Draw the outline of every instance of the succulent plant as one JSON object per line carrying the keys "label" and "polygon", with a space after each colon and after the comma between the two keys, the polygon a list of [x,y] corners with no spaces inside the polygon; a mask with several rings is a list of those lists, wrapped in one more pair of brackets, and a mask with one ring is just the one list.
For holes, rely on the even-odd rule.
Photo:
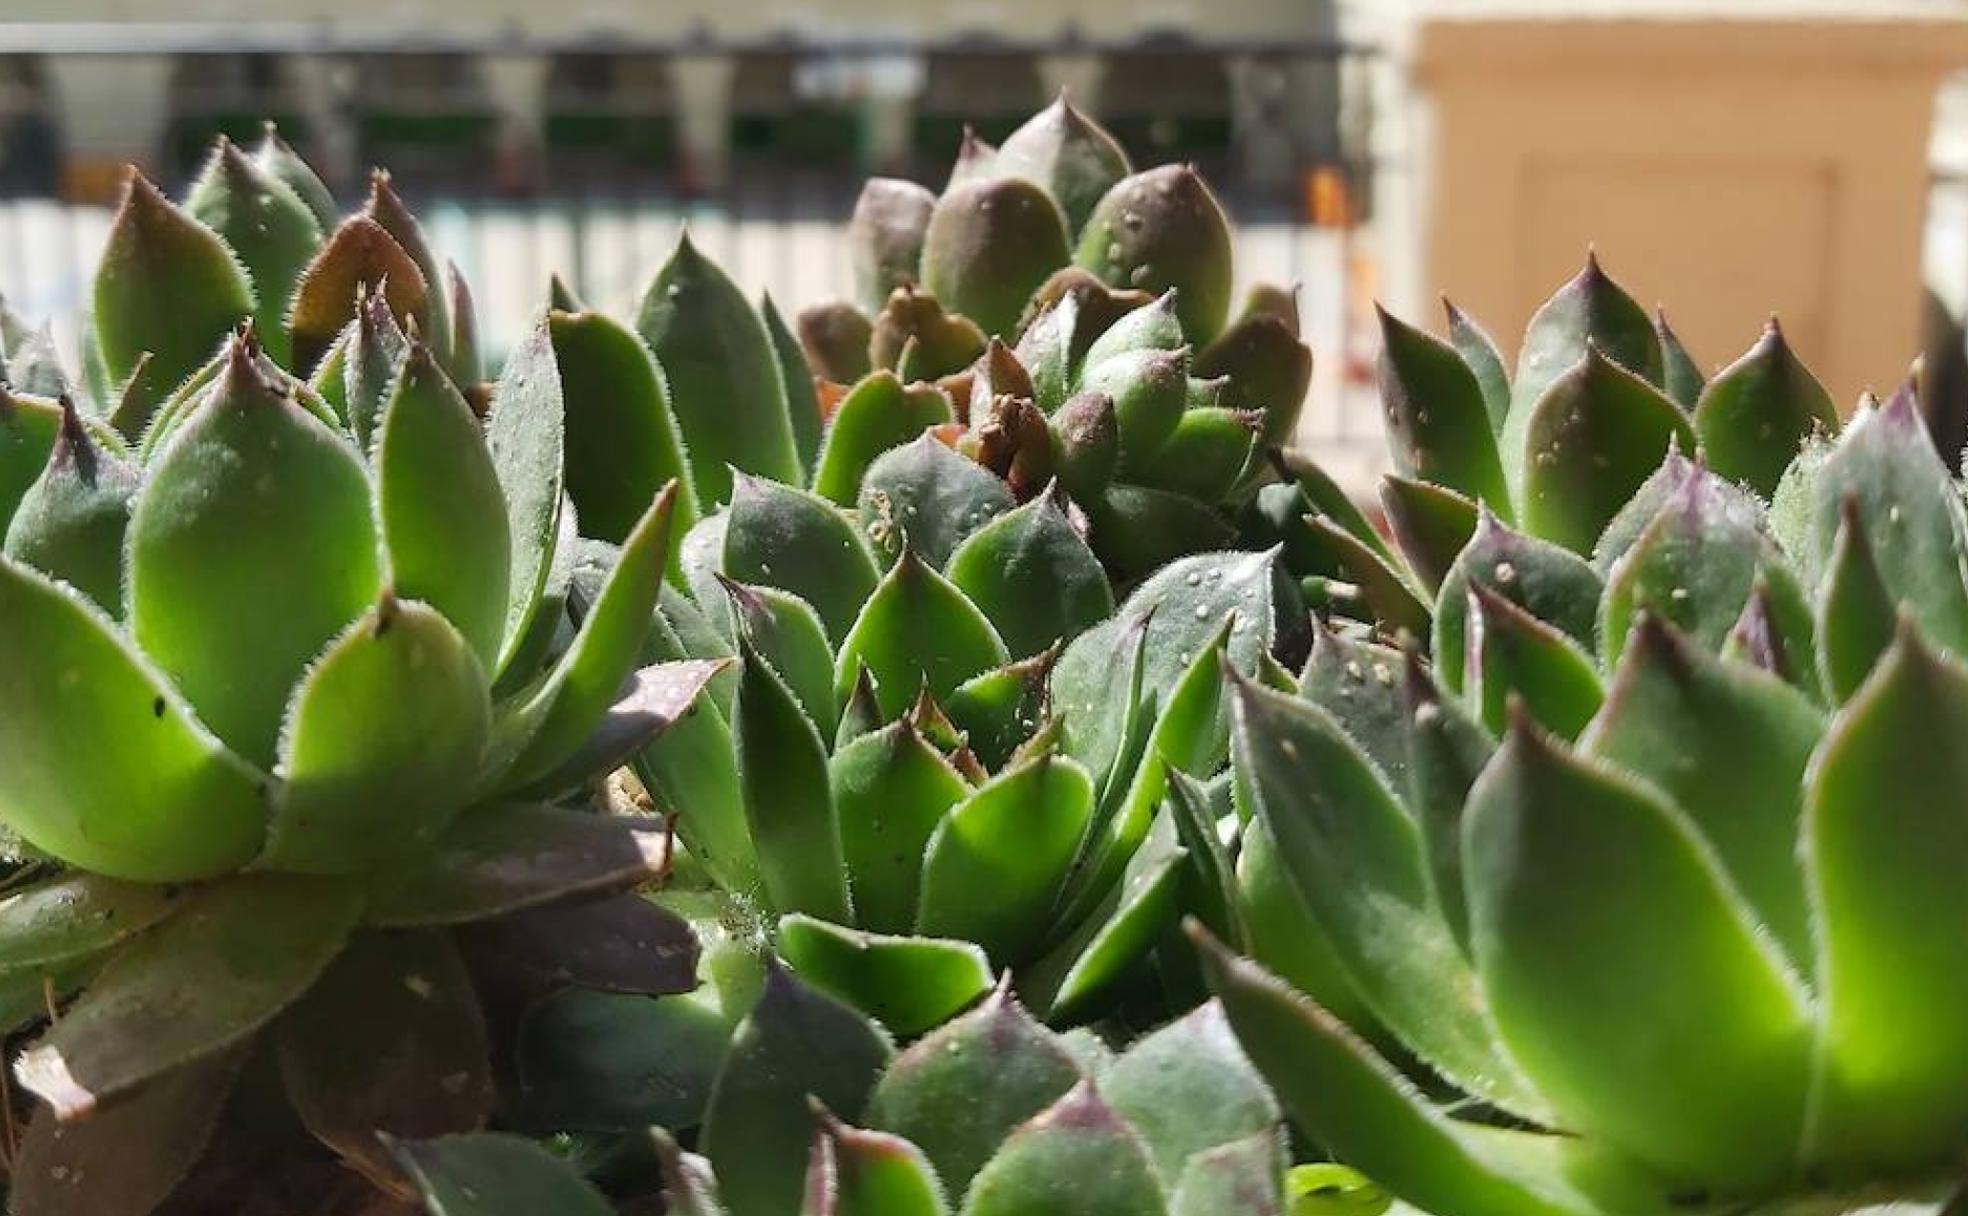
{"label": "succulent plant", "polygon": [[[1213,946],[1206,967],[1244,1044],[1308,1134],[1415,1205],[1441,1216],[1718,1212],[1939,1211],[1954,1191],[1968,1134],[1968,1026],[1958,873],[1966,855],[1953,738],[1968,726],[1968,542],[1961,484],[1932,445],[1911,387],[1840,422],[1774,322],[1744,356],[1697,390],[1686,354],[1593,263],[1533,318],[1513,381],[1474,324],[1452,310],[1448,343],[1386,318],[1383,392],[1397,468],[1383,492],[1397,545],[1347,549],[1355,584],[1291,691],[1233,676],[1235,783],[1250,824],[1242,860],[1249,949],[1298,989]],[[1355,537],[1350,521],[1321,516],[1322,537]]]}
{"label": "succulent plant", "polygon": [[683,716],[722,662],[640,663],[686,491],[669,487],[624,510],[620,550],[570,599],[576,559],[590,560],[564,496],[563,386],[552,323],[541,321],[513,353],[480,421],[468,297],[442,281],[414,220],[380,176],[365,210],[324,234],[298,160],[275,141],[254,156],[222,142],[182,207],[133,176],[96,280],[89,378],[71,381],[42,335],[8,338],[0,408],[0,821],[10,836],[0,932],[4,1027],[26,1038],[13,1072],[43,1104],[17,1145],[7,1121],[11,1212],[140,1216],[171,1196],[235,1211],[271,1173],[267,1127],[297,1122],[348,1165],[401,1194],[409,1183],[377,1137],[479,1129],[494,1109],[491,1031],[505,1003],[568,986],[671,994],[695,984],[696,945],[681,920],[630,891],[663,875],[671,846],[662,820],[597,810],[589,785]]}
{"label": "succulent plant", "polygon": [[[701,1216],[948,1216],[1045,1212],[1052,1216],[1266,1216],[1286,1210],[1285,1136],[1278,1105],[1237,1046],[1220,1007],[1207,1003],[1116,1053],[1085,1030],[1059,1036],[1036,1021],[1002,985],[972,1009],[896,1053],[878,1026],[777,970],[721,1065],[702,1157],[683,1153],[658,1131],[645,1178],[660,1181],[670,1212]],[[520,1216],[521,1212],[607,1213],[615,1210],[601,1192],[537,1148],[493,1137],[465,1136],[401,1146],[437,1210],[447,1216]]]}

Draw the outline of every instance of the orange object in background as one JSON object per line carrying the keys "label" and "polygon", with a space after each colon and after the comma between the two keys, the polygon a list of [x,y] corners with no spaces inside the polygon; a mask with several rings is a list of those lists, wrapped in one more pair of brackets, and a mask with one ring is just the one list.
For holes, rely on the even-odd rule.
{"label": "orange object in background", "polygon": [[1307,170],[1303,179],[1303,197],[1304,219],[1313,226],[1323,228],[1349,228],[1355,224],[1355,210],[1351,188],[1344,167],[1327,163]]}

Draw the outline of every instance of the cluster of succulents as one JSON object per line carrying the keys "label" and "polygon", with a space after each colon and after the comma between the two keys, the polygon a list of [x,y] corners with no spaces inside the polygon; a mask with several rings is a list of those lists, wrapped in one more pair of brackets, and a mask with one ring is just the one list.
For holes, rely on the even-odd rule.
{"label": "cluster of succulents", "polygon": [[1882,404],[1867,397],[1845,423],[1773,322],[1747,353],[1706,381],[1667,331],[1592,263],[1534,316],[1513,378],[1472,323],[1451,309],[1448,343],[1386,317],[1382,389],[1396,467],[1382,492],[1396,545],[1351,548],[1352,612],[1322,631],[1298,689],[1286,693],[1233,677],[1236,785],[1304,928],[1286,939],[1252,933],[1258,965],[1210,947],[1207,967],[1243,1042],[1309,1136],[1436,1216],[1941,1210],[1955,1194],[1968,1133],[1968,1044],[1961,869],[1968,856],[1955,739],[1968,725],[1968,532],[1954,452],[1937,452],[1910,383]]}

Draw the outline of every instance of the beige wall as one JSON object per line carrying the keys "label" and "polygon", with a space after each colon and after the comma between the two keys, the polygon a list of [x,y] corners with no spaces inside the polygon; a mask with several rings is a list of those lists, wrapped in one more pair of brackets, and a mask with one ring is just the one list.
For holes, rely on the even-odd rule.
{"label": "beige wall", "polygon": [[1648,304],[1660,301],[1698,360],[1711,369],[1746,349],[1771,311],[1843,403],[1865,386],[1891,387],[1916,350],[1929,129],[1939,77],[1968,61],[1968,23],[1948,20],[1803,20],[1433,20],[1419,29],[1414,69],[1429,106],[1432,130],[1426,278],[1485,321],[1510,350],[1534,307],[1577,268],[1592,243],[1611,272]]}

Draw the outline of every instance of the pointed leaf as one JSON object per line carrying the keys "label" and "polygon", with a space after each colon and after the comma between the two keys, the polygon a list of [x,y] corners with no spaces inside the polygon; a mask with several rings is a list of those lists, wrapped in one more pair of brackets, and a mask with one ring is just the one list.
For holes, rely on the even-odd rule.
{"label": "pointed leaf", "polygon": [[76,1119],[176,1068],[210,1058],[258,1030],[307,990],[344,944],[360,910],[359,892],[350,886],[306,878],[260,875],[236,878],[190,896],[179,915],[119,953],[78,1002],[15,1065],[21,1083],[48,1102],[60,1119]]}
{"label": "pointed leaf", "polygon": [[1188,340],[1200,346],[1212,341],[1225,325],[1231,301],[1232,256],[1230,227],[1218,200],[1192,166],[1169,164],[1134,174],[1115,184],[1101,199],[1081,231],[1073,260],[1111,285],[1137,288],[1158,294],[1177,288],[1181,323]]}
{"label": "pointed leaf", "polygon": [[1113,484],[1100,499],[1083,504],[1092,526],[1088,541],[1117,582],[1144,579],[1167,564],[1193,554],[1229,548],[1236,544],[1236,531],[1211,507],[1183,495],[1142,486]]}
{"label": "pointed leaf", "polygon": [[1721,371],[1702,393],[1694,414],[1695,429],[1710,466],[1723,477],[1746,484],[1760,495],[1770,495],[1804,439],[1815,431],[1834,432],[1837,428],[1837,414],[1829,393],[1791,349],[1773,317],[1754,346],[1734,363]]}
{"label": "pointed leaf", "polygon": [[1442,301],[1448,325],[1448,341],[1468,366],[1478,382],[1493,432],[1501,432],[1510,407],[1511,391],[1509,376],[1495,342],[1477,321],[1444,296]]}
{"label": "pointed leaf", "polygon": [[715,1008],[697,999],[663,999],[570,987],[548,996],[526,1009],[514,1048],[513,1124],[532,1130],[636,1131],[654,1126],[692,1127],[700,1122],[731,1027]]}
{"label": "pointed leaf", "polygon": [[923,240],[920,277],[925,288],[952,310],[973,319],[988,335],[1011,336],[1028,299],[1052,272],[1069,261],[1067,219],[1041,186],[1026,178],[990,176],[951,185],[933,206]]}
{"label": "pointed leaf", "polygon": [[363,289],[385,294],[391,312],[405,325],[414,320],[426,340],[436,338],[431,319],[433,292],[420,266],[390,232],[369,215],[355,215],[336,226],[301,277],[286,315],[296,373],[311,373],[356,313],[356,302]]}
{"label": "pointed leaf", "polygon": [[[354,437],[358,448],[366,452],[373,450],[375,429],[394,388],[404,356],[409,352],[410,340],[391,312],[385,293],[361,287],[355,318],[344,331],[330,357],[339,359],[342,375],[333,378],[342,388],[337,408]],[[317,368],[316,377],[324,386],[331,380]]]}
{"label": "pointed leaf", "polygon": [[[1466,954],[1469,942],[1468,912],[1463,872],[1462,825],[1468,792],[1495,750],[1494,740],[1462,702],[1444,692],[1416,653],[1409,651],[1405,658],[1404,702],[1408,713],[1406,799],[1420,830],[1435,899],[1458,943]],[[1356,1020],[1322,993],[1299,982],[1299,986],[1354,1025]]]}
{"label": "pointed leaf", "polygon": [[1056,1216],[1162,1216],[1165,1210],[1162,1192],[1144,1147],[1133,1131],[1086,1081],[1011,1134],[1000,1151],[976,1176],[963,1208],[964,1216],[1016,1216],[1041,1212]]}
{"label": "pointed leaf", "polygon": [[1669,447],[1661,463],[1606,526],[1590,554],[1591,566],[1602,577],[1608,575],[1615,564],[1637,541],[1676,494],[1684,490],[1686,482],[1700,473],[1702,466],[1682,454],[1681,444],[1676,439]]}
{"label": "pointed leaf", "polygon": [[1380,310],[1383,343],[1379,375],[1388,435],[1398,474],[1447,487],[1472,500],[1484,503],[1507,521],[1512,518],[1510,498],[1477,376],[1452,347]]}
{"label": "pointed leaf", "polygon": [[1654,314],[1654,329],[1661,348],[1663,364],[1661,388],[1668,397],[1685,410],[1694,411],[1706,385],[1706,379],[1698,364],[1687,350],[1669,324],[1665,311],[1657,308]]}
{"label": "pointed leaf", "polygon": [[1050,676],[1060,652],[1056,645],[1027,659],[1019,660],[971,678],[957,688],[943,708],[987,769],[994,771],[1005,767],[1010,757],[1038,730],[1048,711]]}
{"label": "pointed leaf", "polygon": [[769,905],[783,912],[802,911],[844,923],[851,920],[849,882],[842,861],[841,832],[829,789],[826,749],[815,725],[797,702],[783,679],[746,643],[741,643],[743,671],[732,718],[733,741],[737,754],[746,812]]}
{"label": "pointed leaf", "polygon": [[885,177],[870,177],[861,187],[845,235],[858,300],[869,312],[878,311],[895,288],[920,281],[920,263],[923,240],[936,199],[935,193],[912,181]]}
{"label": "pointed leaf", "polygon": [[67,873],[21,889],[0,901],[0,974],[50,967],[91,957],[168,919],[182,906],[177,889],[147,884],[128,883],[86,873]]}
{"label": "pointed leaf", "polygon": [[1637,615],[1643,611],[1664,617],[1706,650],[1718,652],[1742,610],[1759,569],[1768,561],[1782,559],[1763,531],[1761,503],[1745,491],[1698,467],[1663,506],[1653,522],[1609,571],[1601,609],[1599,652],[1607,668],[1617,662]]}
{"label": "pointed leaf", "polygon": [[1467,698],[1479,709],[1486,728],[1501,733],[1511,704],[1516,700],[1543,727],[1567,739],[1575,738],[1598,710],[1605,696],[1594,661],[1567,637],[1479,583],[1471,586],[1464,685]]}
{"label": "pointed leaf", "polygon": [[797,458],[802,471],[810,471],[817,457],[823,425],[813,370],[809,367],[799,342],[788,327],[777,306],[768,293],[761,298],[760,311],[781,375],[786,394],[788,412]]}
{"label": "pointed leaf", "polygon": [[1065,936],[1026,968],[1020,980],[1021,989],[1047,1019],[1061,1023],[1086,1019],[1129,970],[1144,962],[1174,922],[1188,862],[1166,814],[1154,822],[1146,839],[1133,853],[1097,904],[1084,912],[1068,912],[1078,918]]}
{"label": "pointed leaf", "polygon": [[968,786],[946,759],[906,718],[841,744],[829,761],[828,773],[858,926],[880,932],[905,933],[915,926],[925,850],[947,812],[969,794]]}
{"label": "pointed leaf", "polygon": [[1105,192],[1132,170],[1126,153],[1105,128],[1071,105],[1063,95],[1010,134],[1000,145],[995,164],[998,172],[1021,175],[1037,182],[1052,195],[1065,215],[1069,233],[1078,233]]}
{"label": "pointed leaf", "polygon": [[0,385],[0,523],[10,523],[23,497],[45,470],[58,439],[63,412],[56,401],[12,393],[5,385]]}
{"label": "pointed leaf", "polygon": [[920,1149],[898,1136],[849,1127],[816,1105],[819,1127],[809,1168],[806,1203],[801,1216],[947,1216],[949,1210],[937,1178]]}
{"label": "pointed leaf", "polygon": [[1807,994],[1740,901],[1716,857],[1680,812],[1648,787],[1615,775],[1545,739],[1519,714],[1507,740],[1473,789],[1463,831],[1473,949],[1500,1035],[1564,1122],[1678,1178],[1739,1187],[1770,1186],[1789,1176],[1802,1126],[1814,1027]]}
{"label": "pointed leaf", "polygon": [[511,550],[499,661],[491,669],[496,676],[510,665],[538,613],[560,529],[564,486],[564,395],[548,321],[543,316],[509,356],[496,388],[485,430],[493,465],[504,494]]}
{"label": "pointed leaf", "polygon": [[1410,572],[1426,594],[1435,595],[1460,554],[1478,529],[1479,506],[1460,494],[1440,486],[1388,475],[1381,482],[1380,500],[1391,531]]}
{"label": "pointed leaf", "polygon": [[1243,316],[1197,354],[1193,373],[1205,379],[1227,378],[1226,403],[1236,408],[1262,412],[1261,442],[1277,446],[1293,442],[1307,398],[1313,369],[1313,354],[1298,333],[1296,297],[1288,296],[1289,318],[1255,311],[1248,305]]}
{"label": "pointed leaf", "polygon": [[1169,1202],[1170,1216],[1265,1216],[1286,1211],[1281,1177],[1283,1155],[1277,1131],[1266,1131],[1209,1150],[1191,1159],[1173,1188]]}
{"label": "pointed leaf", "polygon": [[881,455],[870,464],[860,484],[857,502],[862,524],[879,551],[896,556],[907,543],[933,567],[943,569],[962,540],[1014,508],[1015,499],[1008,485],[999,477],[926,433]]}
{"label": "pointed leaf", "polygon": [[1404,630],[1415,636],[1425,635],[1431,629],[1431,610],[1416,591],[1374,547],[1363,544],[1352,534],[1321,515],[1305,520],[1309,533],[1353,585],[1359,598],[1372,614],[1374,620],[1387,632],[1394,633]]}
{"label": "pointed leaf", "polygon": [[557,1216],[610,1216],[613,1207],[566,1162],[534,1142],[506,1134],[476,1133],[420,1142],[392,1142],[390,1147],[415,1183],[432,1216],[529,1216],[550,1212]]}
{"label": "pointed leaf", "polygon": [[696,497],[691,487],[692,464],[685,456],[672,412],[665,376],[635,332],[598,312],[551,312],[549,326],[565,404],[566,488],[579,513],[584,534],[615,543],[624,540],[656,493],[673,478],[681,482],[677,525],[680,533],[696,521]]}
{"label": "pointed leaf", "polygon": [[253,150],[253,158],[260,166],[295,192],[304,202],[324,230],[334,226],[341,212],[332,195],[316,173],[280,135],[274,122],[266,122],[260,142]]}
{"label": "pointed leaf", "polygon": [[872,676],[884,718],[891,719],[903,712],[925,686],[937,700],[947,699],[966,679],[1009,660],[1005,645],[974,603],[909,548],[883,578],[844,637],[836,655],[835,690],[842,702],[851,692],[857,670],[864,665]]}
{"label": "pointed leaf", "polygon": [[[832,504],[806,491],[764,479],[741,476],[736,479],[721,548],[721,571],[738,582],[773,586],[798,595],[814,607],[833,639],[845,636],[881,576],[863,535]],[[700,606],[710,610],[700,594]]]}
{"label": "pointed leaf", "polygon": [[139,481],[138,470],[95,442],[73,405],[64,401],[62,427],[42,476],[28,487],[4,533],[4,555],[67,582],[113,615],[121,615],[123,550],[131,506]]}
{"label": "pointed leaf", "polygon": [[922,936],[896,936],[865,932],[794,914],[779,922],[779,947],[786,960],[806,983],[863,1011],[897,1036],[912,1036],[934,1028],[977,1001],[992,988],[991,970],[983,951],[969,942]]}
{"label": "pointed leaf", "polygon": [[288,305],[301,275],[324,239],[321,223],[296,191],[222,135],[185,199],[185,211],[214,231],[237,256],[248,277],[257,305],[254,313],[256,329],[275,361],[286,365],[291,357],[285,327]]}
{"label": "pointed leaf", "polygon": [[907,442],[929,428],[953,420],[950,400],[941,390],[929,385],[906,385],[892,372],[878,370],[856,384],[836,408],[816,464],[812,482],[813,492],[840,505],[851,506],[857,502],[863,478],[877,456]]}
{"label": "pointed leaf", "polygon": [[1164,1186],[1172,1191],[1183,1176],[1186,1164],[1197,1155],[1253,1136],[1277,1135],[1284,1117],[1268,1088],[1238,1044],[1221,1005],[1213,1000],[1131,1045],[1100,1077],[1101,1091],[1113,1108],[1142,1138]]}
{"label": "pointed leaf", "polygon": [[1400,652],[1374,643],[1347,639],[1321,624],[1316,630],[1313,648],[1298,682],[1298,695],[1323,709],[1372,762],[1395,792],[1405,791],[1408,785],[1410,713],[1401,679],[1404,662]]}
{"label": "pointed leaf", "polygon": [[1836,703],[1842,703],[1856,693],[1894,638],[1897,604],[1884,584],[1855,499],[1848,497],[1822,586],[1816,634],[1818,641],[1817,663],[1825,689]]}
{"label": "pointed leaf", "polygon": [[833,687],[833,656],[825,630],[813,608],[797,596],[774,587],[750,586],[726,580],[722,582],[742,637],[779,674],[818,730],[837,723],[839,715]]}

